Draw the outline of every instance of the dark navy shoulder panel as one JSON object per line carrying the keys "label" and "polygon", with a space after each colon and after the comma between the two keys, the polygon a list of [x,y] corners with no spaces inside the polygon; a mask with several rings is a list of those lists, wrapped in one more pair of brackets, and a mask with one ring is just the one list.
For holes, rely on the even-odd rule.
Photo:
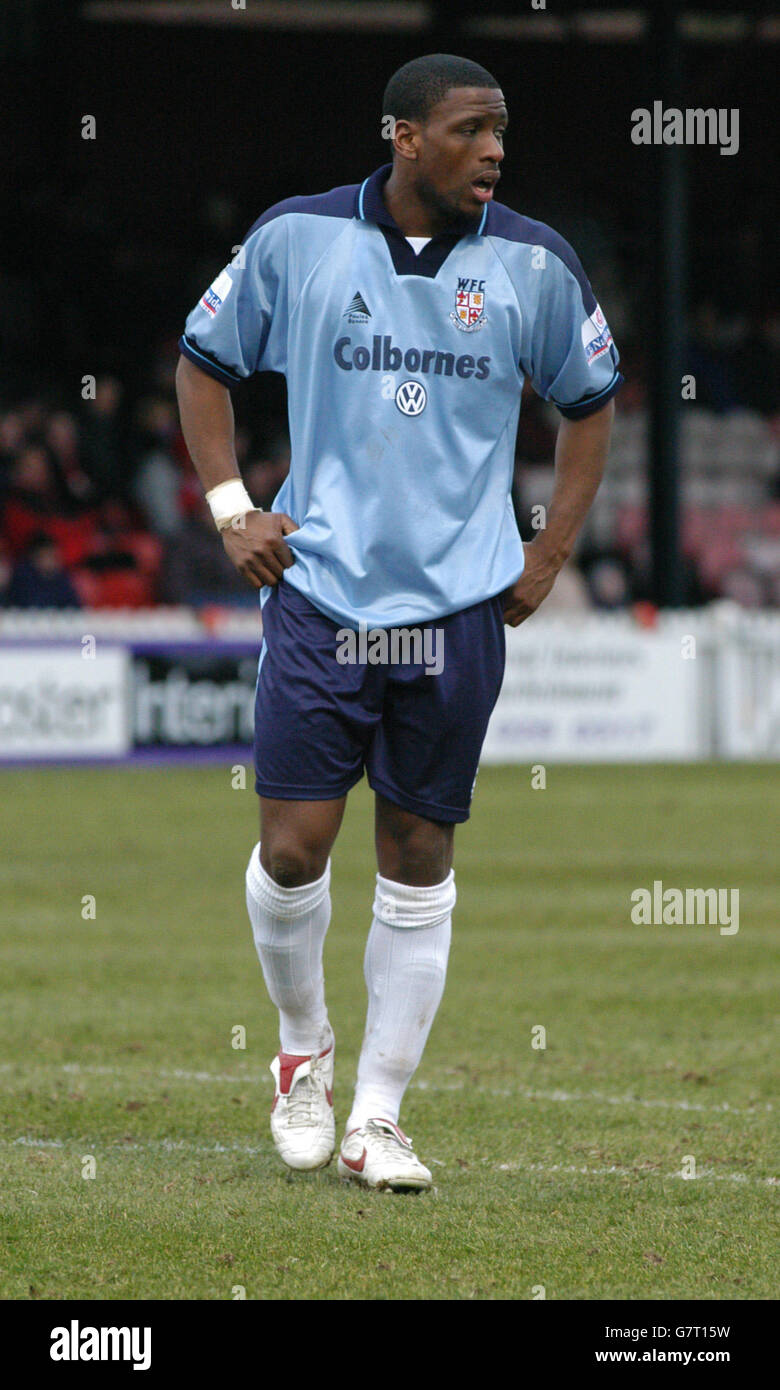
{"label": "dark navy shoulder panel", "polygon": [[545,223],[526,217],[499,203],[488,204],[488,212],[484,234],[519,243],[541,246],[555,254],[576,278],[581,289],[586,312],[591,315],[597,304],[592,289],[574,250],[564,238]]}
{"label": "dark navy shoulder panel", "polygon": [[258,228],[273,220],[288,213],[305,213],[316,215],[349,219],[357,215],[357,201],[360,185],[354,184],[335,188],[323,194],[295,196],[285,199],[266,210],[254,223],[247,234],[247,240]]}

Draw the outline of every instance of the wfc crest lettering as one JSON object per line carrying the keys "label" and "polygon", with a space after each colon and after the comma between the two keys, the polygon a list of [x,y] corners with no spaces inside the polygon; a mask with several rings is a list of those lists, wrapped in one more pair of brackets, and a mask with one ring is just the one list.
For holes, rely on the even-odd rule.
{"label": "wfc crest lettering", "polygon": [[481,329],[487,321],[485,313],[485,299],[484,280],[475,280],[458,276],[454,311],[450,313],[450,318],[457,328],[465,332],[472,332]]}

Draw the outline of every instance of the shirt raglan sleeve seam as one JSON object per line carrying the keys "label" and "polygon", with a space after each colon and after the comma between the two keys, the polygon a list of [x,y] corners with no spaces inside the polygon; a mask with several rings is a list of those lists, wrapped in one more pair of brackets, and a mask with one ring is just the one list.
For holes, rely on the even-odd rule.
{"label": "shirt raglan sleeve seam", "polygon": [[[575,419],[584,418],[602,407],[614,395],[624,382],[623,376],[616,366],[612,379],[606,387],[592,395],[585,395],[577,401],[561,404],[551,396],[544,397],[540,395],[540,399],[553,405],[564,418]],[[571,278],[582,296],[582,287],[576,274],[561,256],[552,248],[544,248],[547,255],[553,256],[562,268],[564,273]],[[523,315],[514,281],[511,282],[518,302],[519,311]],[[531,372],[525,372],[533,386],[533,379]],[[586,306],[583,302],[583,311],[588,318]]]}
{"label": "shirt raglan sleeve seam", "polygon": [[[490,242],[491,249],[504,270],[512,289],[521,323],[521,328],[525,318],[517,286],[511,272],[510,268],[492,238]],[[513,363],[521,391],[525,378],[530,374],[521,368],[519,359],[513,359]]]}
{"label": "shirt raglan sleeve seam", "polygon": [[[587,394],[576,401],[563,404],[559,403],[551,396],[546,398],[559,412],[564,418],[575,420],[584,418],[606,405],[624,383],[624,378],[616,365],[614,372],[608,385],[595,393]],[[551,251],[566,272],[574,281],[582,295],[582,287],[576,274],[555,251]],[[583,308],[586,318],[591,318],[583,301]]]}

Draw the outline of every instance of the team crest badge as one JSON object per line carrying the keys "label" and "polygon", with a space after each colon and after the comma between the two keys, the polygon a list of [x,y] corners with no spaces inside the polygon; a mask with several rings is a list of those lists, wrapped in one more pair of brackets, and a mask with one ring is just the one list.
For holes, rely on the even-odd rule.
{"label": "team crest badge", "polygon": [[472,332],[481,329],[487,321],[485,314],[485,300],[484,281],[458,277],[458,284],[455,294],[455,309],[450,314],[450,318],[457,328],[465,332]]}

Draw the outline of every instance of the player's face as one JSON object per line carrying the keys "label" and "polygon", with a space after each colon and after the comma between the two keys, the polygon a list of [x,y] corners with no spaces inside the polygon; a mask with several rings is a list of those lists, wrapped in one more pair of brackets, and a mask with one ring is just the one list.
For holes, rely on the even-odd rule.
{"label": "player's face", "polygon": [[451,89],[446,96],[431,112],[425,125],[419,128],[416,144],[418,153],[415,181],[417,195],[443,223],[477,219],[493,196],[504,154],[503,138],[508,122],[507,110],[501,89],[460,87]]}

